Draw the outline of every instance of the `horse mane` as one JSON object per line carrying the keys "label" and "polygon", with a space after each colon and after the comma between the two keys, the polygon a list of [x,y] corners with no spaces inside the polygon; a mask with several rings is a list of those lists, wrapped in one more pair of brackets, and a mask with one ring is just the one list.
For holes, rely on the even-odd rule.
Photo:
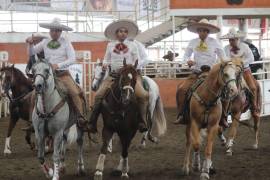
{"label": "horse mane", "polygon": [[5,67],[1,68],[1,71],[6,71],[13,72],[13,76],[16,80],[16,82],[20,82],[20,85],[25,85],[30,89],[32,89],[32,84],[31,80],[30,80],[27,78],[25,76],[19,69],[13,66],[9,67]]}

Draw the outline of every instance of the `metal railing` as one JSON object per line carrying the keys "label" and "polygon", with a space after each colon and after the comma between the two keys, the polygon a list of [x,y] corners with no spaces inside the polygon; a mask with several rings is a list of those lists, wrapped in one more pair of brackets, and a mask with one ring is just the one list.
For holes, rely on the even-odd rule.
{"label": "metal railing", "polygon": [[[83,5],[80,9],[74,7],[67,9],[62,8],[62,9],[50,7],[46,7],[47,2],[15,2],[17,3],[12,3],[5,8],[5,11],[0,11],[0,20],[1,32],[33,32],[43,30],[39,28],[38,24],[43,22],[47,22],[51,21],[53,17],[60,17],[63,23],[70,26],[77,32],[103,32],[108,24],[113,21],[119,19],[129,19],[135,21],[138,25],[141,30],[144,31],[165,21],[169,19],[168,12],[168,6],[155,10],[147,9],[147,14],[140,16],[137,12],[143,9],[124,11],[126,10],[116,11],[99,11],[89,10],[85,3]],[[59,1],[57,2],[52,2],[55,3],[72,3],[72,1]],[[82,3],[86,1],[83,0],[82,1],[78,1],[78,3]]]}

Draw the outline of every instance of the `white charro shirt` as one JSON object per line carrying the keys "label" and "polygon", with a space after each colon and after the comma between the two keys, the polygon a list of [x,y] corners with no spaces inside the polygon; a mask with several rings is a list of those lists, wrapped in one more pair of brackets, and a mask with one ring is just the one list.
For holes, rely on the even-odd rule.
{"label": "white charro shirt", "polygon": [[140,69],[146,66],[149,62],[150,61],[146,52],[146,49],[144,45],[140,42],[136,40],[133,40],[133,41],[137,47],[139,55],[138,69]]}
{"label": "white charro shirt", "polygon": [[62,37],[61,36],[58,40],[59,44],[60,42],[60,47],[56,49],[51,49],[47,46],[50,41],[52,40],[51,38],[43,39],[41,42],[34,46],[30,46],[30,55],[32,55],[42,52],[40,51],[44,51],[45,59],[48,60],[49,63],[53,64],[57,64],[61,70],[68,69],[68,67],[76,62],[75,56],[75,52],[71,42]]}
{"label": "white charro shirt", "polygon": [[230,44],[226,46],[225,47],[224,49],[227,57],[234,58],[241,58],[243,59],[244,67],[244,68],[248,68],[250,63],[254,62],[254,57],[252,52],[248,46],[248,45],[242,42],[241,41],[238,45],[239,50],[238,51],[236,55],[235,53],[231,51],[232,47],[231,45],[230,47]]}
{"label": "white charro shirt", "polygon": [[198,38],[191,40],[186,49],[183,59],[186,61],[190,60],[190,59],[193,53],[194,54],[194,58],[195,64],[194,68],[199,70],[201,66],[206,65],[210,66],[211,68],[214,64],[218,63],[218,58],[221,59],[225,60],[227,59],[225,55],[224,51],[220,43],[215,39],[211,37],[207,37],[204,42],[206,46],[206,49],[202,50],[199,48],[198,47],[200,46],[201,40],[202,39]]}
{"label": "white charro shirt", "polygon": [[103,64],[110,65],[113,71],[116,71],[123,66],[123,62],[124,58],[126,59],[126,63],[134,65],[137,59],[139,64],[140,60],[138,49],[134,42],[126,39],[123,43],[126,47],[127,48],[123,51],[118,51],[116,47],[121,43],[118,41],[113,41],[108,43],[106,51],[103,62]]}

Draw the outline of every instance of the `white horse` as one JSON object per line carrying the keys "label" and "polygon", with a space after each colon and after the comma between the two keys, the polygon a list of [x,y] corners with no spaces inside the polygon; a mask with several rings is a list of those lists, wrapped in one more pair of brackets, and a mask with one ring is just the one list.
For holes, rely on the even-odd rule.
{"label": "white horse", "polygon": [[[158,143],[158,138],[152,136],[152,130],[153,126],[157,128],[158,130],[163,129],[160,127],[166,127],[166,120],[164,112],[162,100],[160,96],[159,89],[159,88],[155,81],[150,78],[146,76],[143,76],[143,78],[147,83],[149,86],[149,100],[148,111],[148,115],[147,122],[148,120],[148,125],[147,125],[149,130],[143,134],[143,136],[141,140],[141,144],[144,148],[146,145],[146,141],[147,139],[155,143]],[[102,67],[102,63],[98,63],[96,67],[95,66],[94,75],[92,81],[91,87],[93,91],[97,91],[103,80],[108,74],[108,71],[103,70]],[[112,142],[111,140],[108,147],[108,151],[111,152],[112,150]],[[160,133],[164,135],[164,132]]]}
{"label": "white horse", "polygon": [[[34,76],[35,98],[35,105],[32,116],[33,125],[35,130],[35,135],[37,139],[38,153],[38,158],[40,162],[42,169],[47,177],[55,180],[59,180],[59,171],[63,169],[64,171],[64,164],[65,146],[66,142],[71,143],[77,140],[78,148],[78,174],[83,176],[84,172],[84,164],[82,150],[83,152],[83,130],[76,126],[76,121],[77,117],[74,112],[69,106],[66,100],[61,97],[57,89],[56,90],[55,80],[52,68],[47,62],[43,61],[38,61],[33,67],[32,71]],[[53,157],[54,167],[53,169],[49,168],[45,161],[44,155],[45,149],[45,137],[49,136],[49,135],[53,137],[54,143],[54,148]]]}

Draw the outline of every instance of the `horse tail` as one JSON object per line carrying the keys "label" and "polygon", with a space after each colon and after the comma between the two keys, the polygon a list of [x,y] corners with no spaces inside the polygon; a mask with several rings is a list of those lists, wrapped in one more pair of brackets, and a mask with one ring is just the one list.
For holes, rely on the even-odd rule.
{"label": "horse tail", "polygon": [[67,140],[68,144],[74,144],[72,143],[76,142],[78,135],[77,131],[77,127],[75,123],[74,125],[72,125],[69,129],[68,135],[67,136]]}
{"label": "horse tail", "polygon": [[157,132],[159,136],[165,134],[165,133],[167,129],[167,123],[166,123],[167,121],[165,115],[162,101],[160,97],[159,97],[156,102],[156,104],[153,115],[153,119],[155,119],[154,123],[156,123]]}

